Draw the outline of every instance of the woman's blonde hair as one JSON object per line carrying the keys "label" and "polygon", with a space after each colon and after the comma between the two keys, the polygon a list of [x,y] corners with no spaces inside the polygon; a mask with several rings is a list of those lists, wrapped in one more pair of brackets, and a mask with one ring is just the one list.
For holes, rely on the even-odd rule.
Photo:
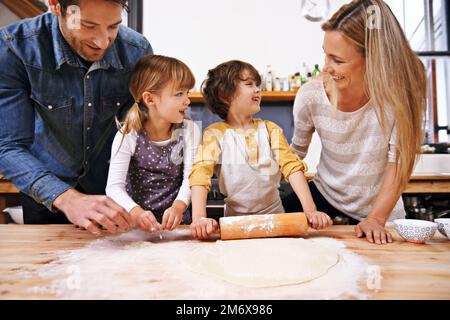
{"label": "woman's blonde hair", "polygon": [[343,6],[326,22],[322,26],[323,31],[339,31],[348,39],[356,45],[357,49],[365,59],[366,68],[365,79],[365,86],[369,97],[374,104],[381,127],[385,130],[385,125],[388,114],[392,114],[395,118],[395,125],[397,133],[396,148],[396,158],[399,165],[396,171],[395,186],[399,192],[406,186],[412,172],[417,154],[423,141],[423,121],[426,110],[426,72],[423,64],[411,48],[400,25],[387,4],[381,0],[355,0]]}
{"label": "woman's blonde hair", "polygon": [[149,116],[147,107],[142,99],[144,92],[157,92],[163,89],[167,84],[172,83],[174,90],[188,90],[194,87],[195,81],[193,74],[187,65],[177,59],[170,57],[158,55],[148,55],[141,58],[135,66],[130,79],[129,89],[135,101],[133,105],[126,115],[124,122],[119,124],[118,126],[123,135],[127,134],[133,130],[139,133],[143,130],[145,122]]}

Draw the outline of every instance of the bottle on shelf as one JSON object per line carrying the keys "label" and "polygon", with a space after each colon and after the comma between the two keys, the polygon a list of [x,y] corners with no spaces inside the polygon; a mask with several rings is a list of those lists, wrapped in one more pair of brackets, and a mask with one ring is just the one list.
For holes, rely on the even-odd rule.
{"label": "bottle on shelf", "polygon": [[295,89],[299,89],[301,87],[302,83],[302,78],[300,72],[296,72],[294,75],[295,83]]}
{"label": "bottle on shelf", "polygon": [[273,83],[273,90],[276,91],[281,91],[281,81],[279,77],[276,77]]}
{"label": "bottle on shelf", "polygon": [[266,73],[264,78],[265,82],[265,90],[268,91],[273,91],[273,76],[272,72],[271,67],[270,65],[267,65]]}
{"label": "bottle on shelf", "polygon": [[312,76],[315,77],[319,76],[321,73],[320,68],[319,70],[319,65],[317,64],[315,64],[314,70],[312,72]]}
{"label": "bottle on shelf", "polygon": [[310,70],[306,64],[307,63],[303,62],[302,65],[300,73],[301,81],[301,83],[302,85],[306,83],[309,79],[308,80],[307,75],[310,71]]}

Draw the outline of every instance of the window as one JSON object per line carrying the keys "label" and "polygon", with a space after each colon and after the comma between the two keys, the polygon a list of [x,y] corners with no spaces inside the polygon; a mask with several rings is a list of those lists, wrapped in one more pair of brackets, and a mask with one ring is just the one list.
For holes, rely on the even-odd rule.
{"label": "window", "polygon": [[427,70],[428,86],[429,87],[425,142],[430,143],[449,142],[450,127],[449,123],[450,117],[450,45],[449,0],[386,0],[386,3],[390,6],[403,28],[411,46],[421,58]]}

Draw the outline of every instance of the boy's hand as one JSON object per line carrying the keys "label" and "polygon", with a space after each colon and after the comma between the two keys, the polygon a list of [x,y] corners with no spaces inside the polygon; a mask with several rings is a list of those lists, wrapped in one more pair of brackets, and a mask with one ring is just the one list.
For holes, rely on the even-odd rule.
{"label": "boy's hand", "polygon": [[166,209],[163,215],[162,222],[162,229],[165,230],[173,230],[178,226],[182,219],[183,215],[187,208],[186,204],[183,202],[179,200],[175,200],[173,204],[170,208]]}
{"label": "boy's hand", "polygon": [[202,217],[195,220],[191,223],[190,227],[192,234],[195,239],[205,239],[207,238],[214,233],[215,233],[219,230],[219,226],[216,220],[215,220],[211,218]]}
{"label": "boy's hand", "polygon": [[322,212],[318,211],[314,210],[316,211],[311,211],[305,212],[307,218],[312,228],[317,229],[323,229],[327,227],[332,225],[332,221],[330,217],[326,214]]}
{"label": "boy's hand", "polygon": [[160,231],[162,230],[161,224],[159,224],[154,215],[151,211],[146,211],[139,207],[133,208],[130,213],[133,218],[134,222],[134,226],[136,226],[145,231],[151,232]]}

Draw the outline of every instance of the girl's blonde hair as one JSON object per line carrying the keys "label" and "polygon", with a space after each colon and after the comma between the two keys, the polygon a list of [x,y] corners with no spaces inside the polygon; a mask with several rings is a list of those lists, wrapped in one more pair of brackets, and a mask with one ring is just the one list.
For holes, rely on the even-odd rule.
{"label": "girl's blonde hair", "polygon": [[123,123],[119,123],[119,130],[122,132],[123,136],[134,130],[139,133],[143,130],[145,122],[149,116],[147,107],[141,98],[145,92],[157,92],[161,90],[168,84],[172,82],[174,90],[188,90],[194,87],[195,81],[193,74],[187,65],[177,59],[170,57],[158,55],[148,55],[141,58],[135,66],[132,73],[130,80],[129,88],[135,102],[127,114]]}
{"label": "girl's blonde hair", "polygon": [[[388,114],[394,115],[397,134],[396,147],[396,158],[399,165],[396,171],[395,186],[399,192],[406,186],[412,172],[417,154],[423,141],[423,121],[426,110],[426,74],[424,66],[418,57],[412,50],[399,23],[387,4],[381,0],[355,0],[343,6],[326,22],[322,26],[323,31],[339,31],[356,45],[357,49],[365,59],[366,66],[365,81],[365,87],[368,95],[374,104],[381,127],[386,130],[385,122]],[[368,14],[373,12],[375,16]]]}

